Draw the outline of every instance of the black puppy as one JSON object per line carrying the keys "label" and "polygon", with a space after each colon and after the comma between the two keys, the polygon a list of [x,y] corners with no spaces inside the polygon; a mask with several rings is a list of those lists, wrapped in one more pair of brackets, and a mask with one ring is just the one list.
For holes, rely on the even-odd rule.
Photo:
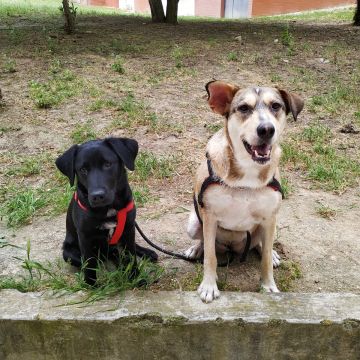
{"label": "black puppy", "polygon": [[153,251],[135,244],[135,221],[136,211],[132,197],[132,193],[127,178],[125,166],[130,170],[134,170],[134,162],[138,152],[138,144],[134,139],[120,138],[107,138],[103,140],[90,141],[80,145],[74,145],[56,160],[56,165],[61,172],[68,177],[71,185],[77,180],[77,189],[69,205],[66,222],[66,236],[63,245],[63,256],[65,261],[69,261],[73,266],[80,267],[85,262],[85,279],[88,284],[94,284],[96,280],[96,267],[98,259],[110,259],[119,265],[119,250],[124,250],[124,258],[128,259],[128,254],[150,257],[153,261],[157,261],[157,254]]}

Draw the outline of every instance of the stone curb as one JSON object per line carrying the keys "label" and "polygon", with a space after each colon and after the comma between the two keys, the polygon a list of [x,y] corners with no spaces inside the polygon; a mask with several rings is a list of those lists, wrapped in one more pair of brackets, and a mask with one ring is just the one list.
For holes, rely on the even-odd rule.
{"label": "stone curb", "polygon": [[195,292],[156,292],[142,291],[130,292],[122,297],[108,299],[88,306],[65,304],[82,299],[80,295],[54,297],[49,294],[31,293],[23,294],[13,290],[1,290],[0,295],[0,360],[95,359],[347,359],[360,359],[360,295],[335,293],[303,294],[288,293],[270,294],[223,292],[219,299],[210,304],[203,304]]}

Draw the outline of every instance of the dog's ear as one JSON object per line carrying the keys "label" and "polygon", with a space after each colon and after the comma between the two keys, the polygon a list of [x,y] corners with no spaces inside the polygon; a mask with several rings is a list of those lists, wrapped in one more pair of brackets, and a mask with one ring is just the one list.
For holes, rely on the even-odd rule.
{"label": "dog's ear", "polygon": [[136,140],[127,138],[108,138],[104,140],[112,149],[117,155],[124,163],[127,168],[132,171],[135,169],[135,159],[138,153],[138,144]]}
{"label": "dog's ear", "polygon": [[75,177],[75,160],[78,148],[78,145],[74,145],[71,147],[55,160],[56,165],[61,172],[69,178],[70,184],[72,186],[74,185]]}
{"label": "dog's ear", "polygon": [[281,95],[281,96],[285,103],[286,109],[286,114],[288,114],[291,110],[291,112],[295,121],[296,120],[298,115],[302,110],[304,106],[304,101],[301,97],[296,94],[292,93],[290,93],[286,90],[278,89]]}
{"label": "dog's ear", "polygon": [[208,94],[208,102],[210,107],[214,112],[218,113],[227,117],[230,109],[230,105],[235,94],[240,88],[236,86],[222,81],[215,80],[207,83],[205,87]]}

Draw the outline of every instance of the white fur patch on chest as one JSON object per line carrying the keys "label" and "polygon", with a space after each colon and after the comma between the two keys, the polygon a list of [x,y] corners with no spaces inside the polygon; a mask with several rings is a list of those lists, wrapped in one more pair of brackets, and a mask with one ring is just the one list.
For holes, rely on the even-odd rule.
{"label": "white fur patch on chest", "polygon": [[[117,225],[117,221],[111,220],[110,219],[106,221],[101,224],[100,229],[105,230],[109,230],[109,236],[110,238],[113,234]],[[106,218],[112,218],[116,216],[117,212],[115,209],[109,209],[106,216],[108,217]]]}
{"label": "white fur patch on chest", "polygon": [[204,198],[204,203],[207,210],[214,214],[218,221],[218,225],[225,229],[235,231],[251,231],[254,227],[271,219],[278,212],[281,202],[281,193],[269,187],[255,190],[251,189],[235,189],[223,186],[211,186],[205,191]]}

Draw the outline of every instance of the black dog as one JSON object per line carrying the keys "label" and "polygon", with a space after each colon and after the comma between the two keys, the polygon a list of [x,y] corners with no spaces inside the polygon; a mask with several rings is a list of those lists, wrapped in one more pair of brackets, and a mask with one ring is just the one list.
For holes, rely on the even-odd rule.
{"label": "black dog", "polygon": [[[138,152],[138,144],[134,139],[120,138],[107,138],[103,140],[90,141],[80,145],[74,145],[56,160],[56,165],[61,172],[68,177],[72,186],[77,177],[77,189],[69,205],[66,222],[66,236],[63,245],[63,256],[65,261],[69,261],[73,266],[80,267],[85,262],[85,279],[88,284],[94,284],[96,280],[96,268],[98,259],[109,259],[119,264],[120,250],[124,250],[124,258],[129,259],[128,254],[142,256],[148,256],[152,261],[157,261],[157,254],[153,251],[135,244],[135,221],[136,211],[132,197],[132,193],[128,183],[126,170],[124,165],[130,170],[134,170],[134,162]],[[136,273],[136,259],[134,267]]]}

